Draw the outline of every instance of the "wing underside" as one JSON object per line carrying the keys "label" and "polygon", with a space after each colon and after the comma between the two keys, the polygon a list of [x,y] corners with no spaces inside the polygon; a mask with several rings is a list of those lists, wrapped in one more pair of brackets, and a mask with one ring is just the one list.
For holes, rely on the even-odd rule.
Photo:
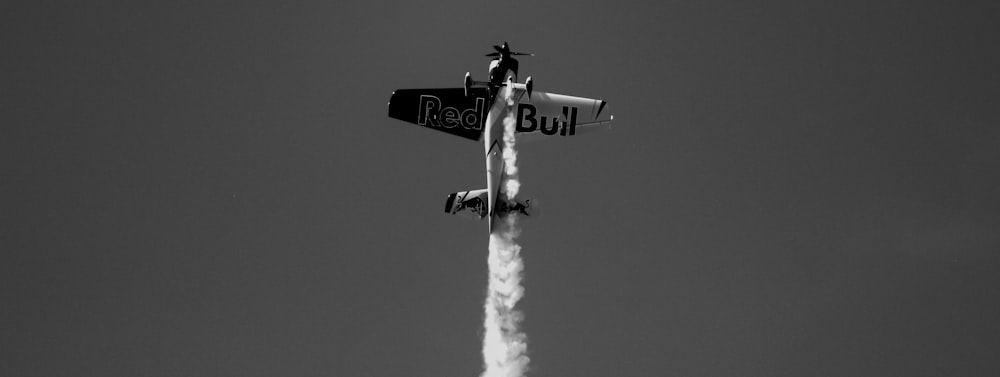
{"label": "wing underside", "polygon": [[516,130],[521,136],[529,136],[533,138],[537,136],[571,136],[610,126],[613,117],[607,102],[603,100],[534,91],[530,97],[526,95],[526,91],[522,88],[515,88],[515,98],[517,98],[516,119]]}
{"label": "wing underside", "polygon": [[393,92],[389,104],[388,115],[393,118],[472,140],[477,140],[481,138],[489,104],[487,104],[489,93],[486,88],[470,88],[467,96],[465,88],[440,88],[436,89],[403,89]]}

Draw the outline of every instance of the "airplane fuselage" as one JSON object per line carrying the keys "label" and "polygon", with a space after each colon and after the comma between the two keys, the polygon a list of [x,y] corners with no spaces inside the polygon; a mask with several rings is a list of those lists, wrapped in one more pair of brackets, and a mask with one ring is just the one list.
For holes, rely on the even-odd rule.
{"label": "airplane fuselage", "polygon": [[[507,86],[503,86],[502,81],[494,85],[493,80],[504,80],[509,77],[516,78],[516,71],[508,68],[506,59],[500,58],[498,64],[491,64],[490,77],[490,92],[491,104],[485,121],[484,144],[487,172],[488,203],[489,213],[489,233],[494,232],[494,221],[497,217],[496,208],[498,200],[505,200],[501,196],[501,188],[505,175],[505,162],[503,158],[505,125],[504,120],[508,118],[517,104],[508,104],[508,95],[512,89]],[[505,71],[502,75],[498,74],[501,69]]]}

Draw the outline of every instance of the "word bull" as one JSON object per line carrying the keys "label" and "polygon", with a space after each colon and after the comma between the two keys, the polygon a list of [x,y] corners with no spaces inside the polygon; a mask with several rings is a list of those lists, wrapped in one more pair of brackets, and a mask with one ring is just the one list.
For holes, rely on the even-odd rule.
{"label": "word bull", "polygon": [[441,100],[437,97],[432,95],[421,95],[419,101],[419,111],[417,120],[417,124],[423,126],[430,124],[435,127],[453,128],[459,125],[467,129],[481,130],[482,126],[482,121],[484,118],[485,98],[475,98],[475,107],[466,109],[462,111],[454,107],[446,107],[442,108]]}
{"label": "word bull", "polygon": [[575,134],[575,129],[578,109],[575,107],[562,106],[562,119],[568,119],[568,121],[558,122],[559,116],[552,119],[551,126],[548,125],[548,117],[544,116],[540,116],[540,121],[536,119],[535,115],[537,111],[534,105],[528,104],[518,104],[516,128],[516,132],[530,132],[539,129],[542,134],[549,135],[554,135],[558,133],[563,136]]}

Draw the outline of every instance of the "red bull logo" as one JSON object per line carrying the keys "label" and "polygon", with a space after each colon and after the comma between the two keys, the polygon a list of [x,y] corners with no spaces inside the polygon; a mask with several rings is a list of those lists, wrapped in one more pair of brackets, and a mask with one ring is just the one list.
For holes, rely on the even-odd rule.
{"label": "red bull logo", "polygon": [[482,122],[485,118],[485,98],[479,97],[475,99],[475,107],[461,110],[455,107],[443,107],[439,97],[431,95],[421,95],[419,99],[419,111],[417,120],[417,124],[423,126],[429,126],[447,128],[454,128],[460,125],[465,129],[482,130]]}
{"label": "red bull logo", "polygon": [[[538,129],[543,135],[551,135],[560,134],[561,136],[574,135],[578,109],[576,107],[562,106],[562,116],[553,118],[550,125],[548,116],[540,116],[536,118],[537,111],[534,105],[524,103],[518,104],[516,127],[516,132],[532,132]],[[560,122],[560,118],[565,120]]]}

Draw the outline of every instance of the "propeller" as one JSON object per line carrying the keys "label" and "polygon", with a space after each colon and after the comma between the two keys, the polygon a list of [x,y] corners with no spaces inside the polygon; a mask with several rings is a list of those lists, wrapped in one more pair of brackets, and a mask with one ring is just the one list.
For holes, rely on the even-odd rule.
{"label": "propeller", "polygon": [[534,53],[511,52],[507,41],[502,46],[494,45],[493,48],[497,51],[492,53],[487,54],[484,56],[491,57],[516,56],[534,56]]}

